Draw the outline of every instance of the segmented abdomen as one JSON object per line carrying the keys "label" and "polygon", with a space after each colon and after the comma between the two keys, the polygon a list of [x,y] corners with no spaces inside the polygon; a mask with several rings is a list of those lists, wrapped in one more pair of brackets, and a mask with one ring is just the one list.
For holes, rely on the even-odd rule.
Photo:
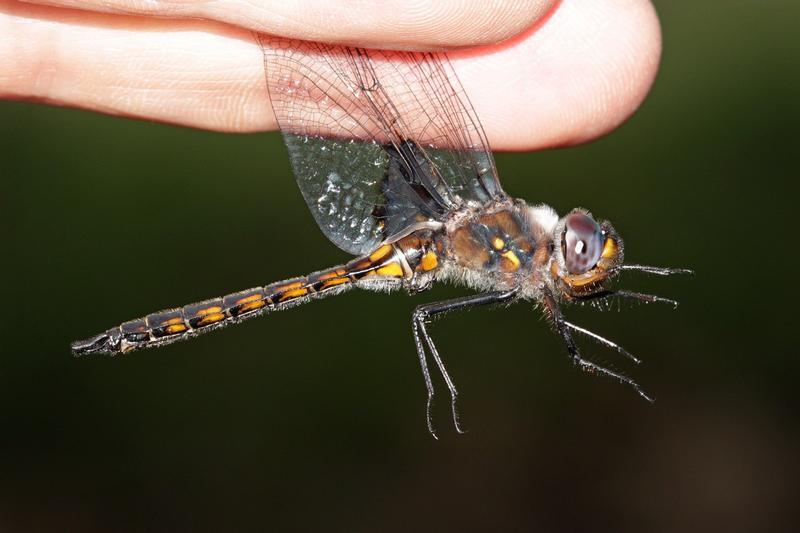
{"label": "segmented abdomen", "polygon": [[409,274],[403,254],[392,244],[385,244],[371,254],[354,260],[345,265],[322,271],[306,276],[234,293],[221,297],[187,305],[181,308],[169,309],[150,314],[145,317],[127,322],[93,338],[73,343],[72,350],[77,355],[92,353],[124,353],[138,349],[166,344],[212,330],[241,320],[259,315],[269,310],[278,310],[307,301],[312,298],[325,296],[342,291],[363,280],[401,281]]}

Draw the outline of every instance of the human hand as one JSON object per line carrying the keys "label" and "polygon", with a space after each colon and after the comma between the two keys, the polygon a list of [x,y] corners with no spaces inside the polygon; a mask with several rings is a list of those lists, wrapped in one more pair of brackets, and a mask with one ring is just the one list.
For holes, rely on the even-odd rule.
{"label": "human hand", "polygon": [[220,0],[215,2],[105,0],[0,0],[0,97],[82,108],[112,114],[222,131],[245,132],[277,128],[266,93],[262,57],[251,31],[259,31],[292,38],[390,48],[450,50],[450,58],[495,150],[524,150],[585,142],[612,130],[634,112],[648,92],[658,67],[661,42],[657,14],[648,0],[593,0],[562,2],[555,0],[463,0],[369,1],[313,0],[305,2]]}

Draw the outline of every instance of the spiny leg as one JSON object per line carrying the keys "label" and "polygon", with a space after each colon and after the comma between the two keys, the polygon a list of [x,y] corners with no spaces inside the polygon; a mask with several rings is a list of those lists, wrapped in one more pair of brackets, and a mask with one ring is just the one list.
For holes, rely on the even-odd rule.
{"label": "spiny leg", "polygon": [[583,358],[569,331],[573,325],[569,324],[564,318],[561,312],[560,307],[551,293],[545,291],[544,302],[556,330],[563,340],[567,348],[569,354],[574,364],[583,370],[589,372],[596,372],[610,377],[628,385],[634,389],[640,396],[649,402],[655,402],[652,398],[646,394],[634,380],[623,374],[613,371]]}
{"label": "spiny leg", "polygon": [[608,347],[620,353],[637,364],[641,362],[639,358],[638,358],[616,343],[597,334],[587,329],[583,328],[565,320],[563,322],[568,328],[583,334]]}
{"label": "spiny leg", "polygon": [[[584,302],[598,300],[606,300],[615,297],[633,299],[647,303],[666,303],[677,307],[678,302],[674,300],[654,295],[647,294],[624,290],[605,290],[586,296],[580,298],[579,301]],[[566,327],[589,337],[604,345],[617,351],[638,364],[642,361],[616,343],[593,332],[564,320],[563,322]]]}
{"label": "spiny leg", "polygon": [[680,303],[671,299],[654,295],[625,290],[605,290],[579,298],[580,301],[585,302],[597,300],[605,300],[614,297],[626,298],[641,301],[647,303],[662,303],[671,304],[675,309]]}
{"label": "spiny leg", "polygon": [[664,276],[675,275],[694,275],[694,270],[683,268],[660,267],[647,265],[629,264],[623,264],[616,267],[616,271],[636,271]]}
{"label": "spiny leg", "polygon": [[[427,361],[424,346],[426,345],[438,367],[447,386],[451,397],[451,408],[454,425],[458,433],[465,433],[460,425],[458,416],[457,403],[458,392],[427,329],[428,320],[442,314],[452,311],[505,302],[513,298],[518,293],[517,288],[509,291],[500,291],[420,305],[415,310],[412,316],[412,328],[428,394],[426,413],[428,428],[431,434],[437,439],[432,420],[432,402],[434,394],[434,390],[427,365]],[[425,342],[423,346],[420,333]]]}
{"label": "spiny leg", "polygon": [[[426,409],[426,418],[428,430],[435,439],[439,439],[434,429],[431,415],[431,411],[434,394],[434,387],[431,379],[430,372],[428,367],[426,354],[419,332],[420,326],[415,314],[412,320],[412,328],[414,339],[427,392]],[[423,327],[423,333],[427,336]]]}

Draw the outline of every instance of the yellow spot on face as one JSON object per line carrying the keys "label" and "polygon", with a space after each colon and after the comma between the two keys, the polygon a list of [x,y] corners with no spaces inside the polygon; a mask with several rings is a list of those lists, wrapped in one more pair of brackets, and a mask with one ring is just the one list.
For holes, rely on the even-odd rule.
{"label": "yellow spot on face", "polygon": [[369,256],[369,259],[374,262],[378,262],[383,259],[387,257],[392,251],[392,245],[386,244],[379,248]]}
{"label": "yellow spot on face", "polygon": [[435,269],[438,265],[438,258],[435,252],[429,251],[423,255],[420,265],[424,271],[429,271]]}
{"label": "yellow spot on face", "polygon": [[569,276],[569,285],[575,288],[580,288],[603,280],[608,276],[603,272],[597,272],[591,271],[587,273],[577,276]]}
{"label": "yellow spot on face", "polygon": [[521,263],[519,259],[513,251],[509,250],[501,254],[501,258],[502,257],[507,260],[510,264],[508,270],[514,271],[518,269]]}
{"label": "yellow spot on face", "polygon": [[308,289],[304,288],[296,288],[298,289],[293,289],[286,292],[280,295],[279,300],[281,302],[298,297],[306,295],[308,293]]}
{"label": "yellow spot on face", "polygon": [[404,273],[401,265],[397,262],[393,262],[385,265],[377,269],[375,272],[377,275],[391,277],[402,277]]}
{"label": "yellow spot on face", "polygon": [[175,334],[183,332],[187,330],[187,328],[184,324],[180,323],[182,324],[176,324],[170,325],[164,329],[167,334]]}
{"label": "yellow spot on face", "polygon": [[497,250],[501,250],[505,247],[505,243],[502,239],[498,237],[494,237],[492,241],[492,246]]}
{"label": "yellow spot on face", "polygon": [[207,314],[196,324],[199,326],[203,326],[215,323],[220,321],[225,318],[225,313],[210,313],[212,314]]}
{"label": "yellow spot on face", "polygon": [[618,255],[618,247],[615,241],[611,238],[607,238],[604,247],[601,257],[609,259],[612,259]]}
{"label": "yellow spot on face", "polygon": [[222,308],[218,306],[213,306],[197,311],[196,316],[206,316],[208,315],[220,313],[222,310]]}

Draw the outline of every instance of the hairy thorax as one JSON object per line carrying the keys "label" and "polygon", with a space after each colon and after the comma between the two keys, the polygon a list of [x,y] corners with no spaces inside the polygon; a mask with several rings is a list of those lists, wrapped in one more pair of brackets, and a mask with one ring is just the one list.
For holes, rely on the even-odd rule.
{"label": "hairy thorax", "polygon": [[445,224],[441,238],[445,241],[444,248],[446,259],[442,275],[454,281],[463,283],[480,290],[505,290],[518,287],[525,291],[535,290],[535,285],[541,282],[541,272],[546,269],[552,255],[552,236],[536,214],[535,209],[520,201],[507,200],[489,205],[480,209],[464,209],[455,216],[453,222]]}

